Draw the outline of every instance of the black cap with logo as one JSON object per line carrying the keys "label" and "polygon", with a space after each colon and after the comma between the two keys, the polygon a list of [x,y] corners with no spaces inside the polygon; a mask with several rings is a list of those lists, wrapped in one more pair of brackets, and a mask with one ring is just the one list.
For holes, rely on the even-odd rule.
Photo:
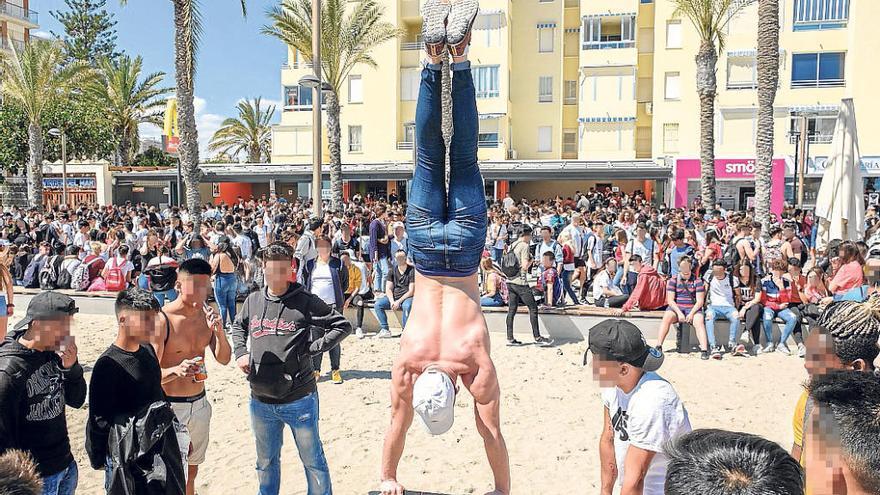
{"label": "black cap with logo", "polygon": [[15,325],[14,330],[18,331],[26,328],[31,322],[41,320],[51,319],[76,314],[79,310],[76,306],[75,301],[70,297],[60,293],[52,291],[45,291],[33,297],[28,305],[25,317]]}
{"label": "black cap with logo", "polygon": [[610,319],[597,324],[589,330],[589,346],[586,353],[592,352],[603,359],[626,363],[647,371],[655,371],[660,368],[665,358],[661,351],[648,345],[638,327],[627,321],[618,319]]}

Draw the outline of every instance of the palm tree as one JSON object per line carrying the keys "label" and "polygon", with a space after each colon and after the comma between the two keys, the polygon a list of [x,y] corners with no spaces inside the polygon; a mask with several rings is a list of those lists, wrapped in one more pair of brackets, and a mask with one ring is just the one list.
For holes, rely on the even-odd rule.
{"label": "palm tree", "polygon": [[248,100],[239,101],[238,107],[238,118],[227,118],[213,135],[208,150],[213,151],[219,151],[224,154],[235,157],[245,151],[249,163],[259,163],[264,161],[269,162],[271,143],[271,122],[275,113],[275,106],[271,105],[265,109],[261,108],[261,98],[257,97],[252,101]]}
{"label": "palm tree", "polygon": [[675,15],[687,17],[696,29],[700,39],[700,46],[695,59],[697,68],[696,75],[696,84],[700,102],[700,129],[701,197],[704,204],[714,207],[715,203],[714,130],[715,100],[717,93],[716,67],[719,55],[724,47],[726,39],[725,29],[730,21],[740,9],[751,2],[751,0],[673,0],[676,7]]}
{"label": "palm tree", "polygon": [[[194,224],[195,232],[199,231],[201,219],[199,186],[202,174],[199,165],[198,135],[196,126],[194,102],[194,79],[196,68],[196,57],[202,33],[202,18],[199,0],[171,0],[174,11],[175,41],[175,71],[178,114],[178,121],[180,129],[180,143],[178,149],[182,175],[184,180],[187,206]],[[247,16],[246,0],[240,0],[243,15]],[[120,0],[121,4],[126,5],[129,0]]]}
{"label": "palm tree", "polygon": [[33,40],[21,51],[16,50],[14,44],[10,43],[13,49],[11,55],[0,55],[0,96],[20,107],[27,116],[29,159],[27,170],[28,197],[31,205],[41,210],[43,206],[42,175],[43,150],[42,129],[42,120],[44,112],[49,106],[68,96],[92,78],[92,72],[86,64],[79,62],[67,63],[62,43],[55,41]]}
{"label": "palm tree", "polygon": [[756,219],[764,225],[764,232],[769,231],[770,221],[771,171],[774,151],[774,105],[779,79],[779,0],[759,0],[758,9],[757,66],[757,84],[758,106],[756,141],[756,202],[755,207]]}
{"label": "palm tree", "polygon": [[123,55],[116,59],[102,59],[97,62],[98,78],[88,87],[88,92],[106,111],[118,140],[115,153],[115,163],[120,166],[127,166],[133,159],[138,150],[139,136],[138,124],[144,123],[161,124],[162,110],[168,100],[164,97],[172,92],[172,88],[158,88],[166,74],[162,72],[151,73],[141,80],[142,60],[140,56],[133,59],[127,55]]}
{"label": "palm tree", "polygon": [[[326,101],[332,199],[333,208],[338,211],[342,205],[340,108],[339,99],[340,91],[349,74],[356,65],[361,64],[374,68],[378,65],[369,52],[382,43],[397,37],[402,33],[392,24],[381,20],[385,9],[374,0],[329,0],[322,2],[321,25],[321,58],[322,80],[329,84],[331,89],[326,92]],[[282,4],[269,10],[268,16],[272,24],[263,28],[263,33],[277,38],[302,54],[305,60],[312,60],[312,39],[311,0],[284,0]]]}

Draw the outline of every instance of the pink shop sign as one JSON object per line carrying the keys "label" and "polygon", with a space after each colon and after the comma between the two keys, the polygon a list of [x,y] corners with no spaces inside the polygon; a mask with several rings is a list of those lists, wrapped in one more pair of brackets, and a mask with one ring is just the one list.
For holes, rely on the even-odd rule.
{"label": "pink shop sign", "polygon": [[[701,176],[700,159],[680,159],[676,161],[675,188],[675,207],[686,207],[693,198],[688,198],[688,181],[693,180],[699,180]],[[717,180],[735,180],[754,181],[755,159],[715,159],[715,172]],[[785,159],[774,159],[772,163],[771,176],[771,211],[778,214],[782,211],[784,205]]]}

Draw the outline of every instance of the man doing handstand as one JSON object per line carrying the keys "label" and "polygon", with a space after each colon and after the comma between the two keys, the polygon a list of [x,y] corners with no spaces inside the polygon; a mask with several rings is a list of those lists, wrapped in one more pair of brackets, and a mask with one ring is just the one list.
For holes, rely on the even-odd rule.
{"label": "man doing handstand", "polygon": [[[403,495],[403,488],[397,481],[397,468],[404,449],[406,434],[416,413],[431,434],[442,434],[452,426],[458,377],[474,398],[477,429],[482,437],[495,483],[493,494],[509,494],[510,474],[507,449],[500,430],[500,390],[494,365],[490,357],[490,343],[485,320],[480,309],[477,270],[484,246],[487,229],[487,213],[483,182],[477,163],[478,114],[470,65],[466,57],[471,28],[479,9],[477,0],[427,0],[423,6],[425,44],[430,60],[423,69],[416,113],[417,156],[406,218],[410,252],[417,270],[412,311],[401,339],[401,350],[392,367],[392,415],[383,450],[381,494],[386,495]],[[445,176],[445,146],[441,129],[441,59],[447,47],[453,58],[452,73],[453,134],[450,147],[450,176],[447,196]]]}

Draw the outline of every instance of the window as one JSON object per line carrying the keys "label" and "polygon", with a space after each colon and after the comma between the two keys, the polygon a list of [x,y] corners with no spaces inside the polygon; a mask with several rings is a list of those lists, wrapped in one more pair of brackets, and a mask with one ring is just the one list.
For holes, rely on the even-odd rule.
{"label": "window", "polygon": [[727,90],[754,89],[757,87],[757,63],[755,58],[729,57],[727,64]]}
{"label": "window", "polygon": [[845,52],[824,52],[822,53],[808,53],[794,54],[792,61],[792,88],[815,87],[821,88],[830,87],[840,87],[845,86],[844,72],[845,62]]}
{"label": "window", "polygon": [[682,48],[682,25],[680,20],[667,21],[666,32],[666,49],[678,49]]}
{"label": "window", "polygon": [[362,80],[360,75],[350,75],[348,79],[348,103],[363,103]]}
{"label": "window", "polygon": [[565,129],[563,132],[563,154],[570,155],[576,155],[578,151],[577,140],[577,129]]}
{"label": "window", "polygon": [[349,146],[349,152],[362,152],[362,126],[348,126]]}
{"label": "window", "polygon": [[[831,143],[837,118],[836,112],[828,114],[808,116],[807,121],[808,137],[809,143],[816,144],[826,144]],[[793,145],[798,142],[802,119],[801,115],[792,115],[790,126],[790,141]]]}
{"label": "window", "polygon": [[565,80],[564,83],[564,104],[568,105],[572,105],[577,104],[577,80]]}
{"label": "window", "polygon": [[663,149],[664,153],[673,153],[678,152],[679,136],[679,123],[666,123],[663,127]]}
{"label": "window", "polygon": [[420,72],[416,69],[401,69],[401,101],[413,101],[417,100],[420,83]]}
{"label": "window", "polygon": [[539,47],[538,49],[539,53],[552,53],[554,50],[554,27],[544,27],[538,29],[539,39]]}
{"label": "window", "polygon": [[415,139],[415,128],[414,124],[405,124],[404,129],[403,142],[410,143],[414,143]]}
{"label": "window", "polygon": [[824,29],[834,29],[846,27],[848,19],[850,0],[794,0],[793,29],[796,31],[819,30]]}
{"label": "window", "polygon": [[538,129],[538,141],[537,152],[552,152],[552,126],[539,126]]}
{"label": "window", "polygon": [[538,101],[543,103],[546,102],[553,102],[553,80],[552,76],[541,76],[539,79],[539,96]]}
{"label": "window", "polygon": [[600,17],[596,16],[584,17],[582,26],[583,40],[583,49],[606,49],[631,48],[635,46],[636,17],[631,14],[617,17]]}
{"label": "window", "polygon": [[493,13],[491,14],[480,14],[475,21],[473,29],[473,39],[478,43],[482,42],[488,47],[495,47],[500,46],[501,40],[502,17],[500,13]]}
{"label": "window", "polygon": [[499,142],[499,135],[497,131],[485,132],[481,131],[478,135],[478,147],[483,148],[494,148],[498,146]]}
{"label": "window", "polygon": [[493,98],[499,96],[499,66],[479,66],[473,68],[472,72],[477,98]]}
{"label": "window", "polygon": [[680,90],[680,72],[667,72],[665,75],[665,100],[679,100],[681,95]]}
{"label": "window", "polygon": [[[284,86],[284,106],[285,110],[303,111],[307,110],[311,110],[313,98],[313,91],[312,89],[300,86]],[[322,106],[326,105],[326,93],[322,93]]]}

